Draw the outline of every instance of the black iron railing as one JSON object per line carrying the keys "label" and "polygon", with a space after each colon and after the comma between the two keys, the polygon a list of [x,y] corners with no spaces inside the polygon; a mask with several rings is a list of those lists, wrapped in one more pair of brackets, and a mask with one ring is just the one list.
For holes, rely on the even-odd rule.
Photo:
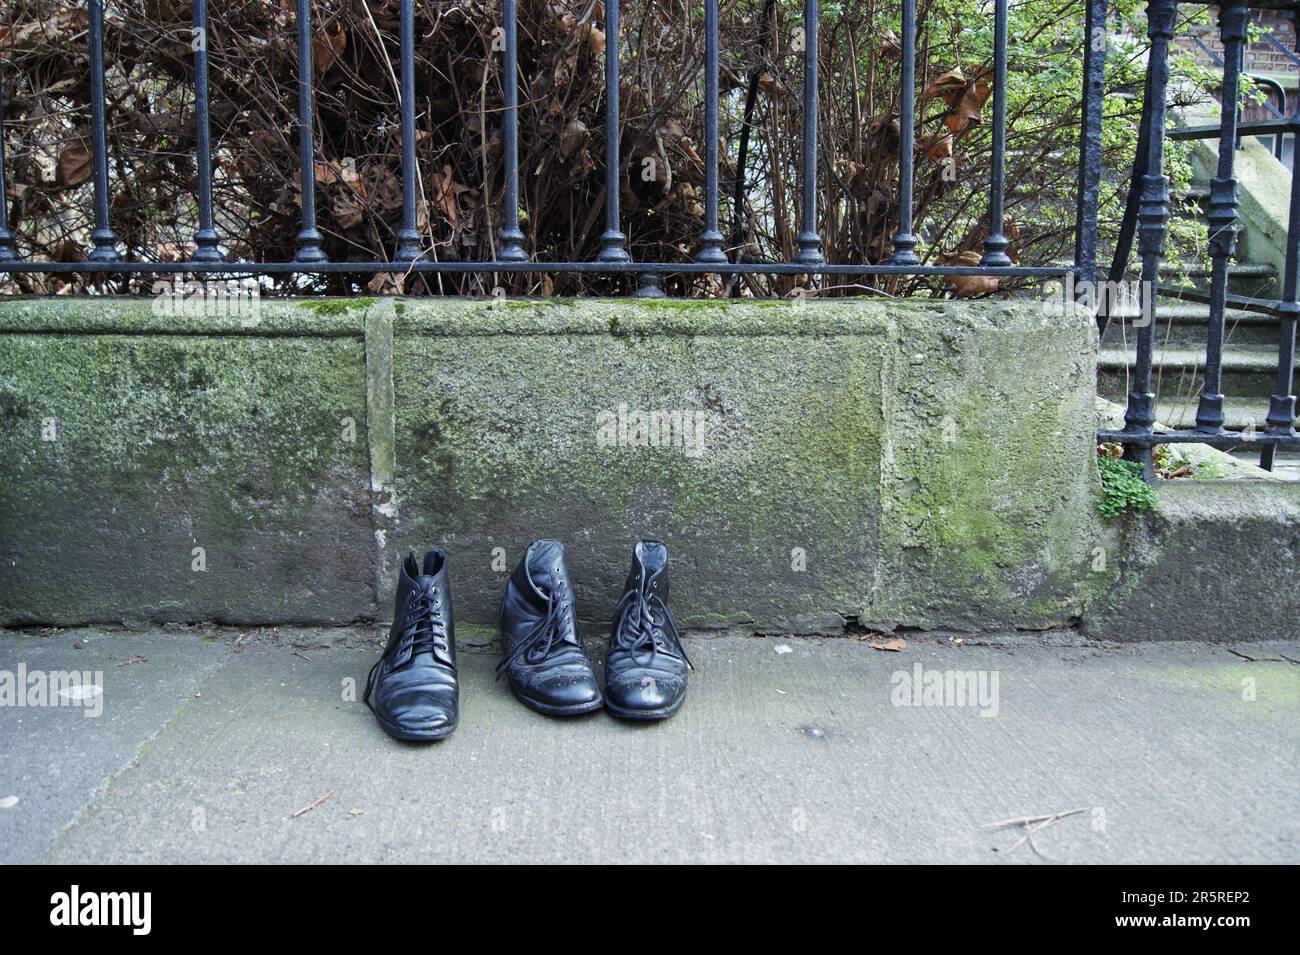
{"label": "black iron railing", "polygon": [[[1096,295],[1104,85],[1106,1],[1084,0],[1085,30],[1074,262],[1013,265],[1002,228],[1005,199],[1008,0],[994,0],[992,152],[987,233],[979,265],[926,265],[917,254],[913,219],[917,22],[916,0],[901,0],[898,225],[888,262],[828,264],[820,246],[817,209],[819,0],[804,0],[804,66],[801,176],[802,201],[796,255],[788,262],[757,262],[727,255],[719,228],[719,0],[704,0],[706,178],[703,228],[693,262],[632,261],[620,225],[620,120],[619,3],[605,3],[605,228],[592,261],[536,261],[527,251],[519,217],[519,146],[516,0],[502,0],[504,209],[497,250],[492,260],[435,261],[423,256],[417,224],[414,0],[399,0],[402,223],[389,261],[329,261],[316,224],[311,0],[296,0],[301,225],[291,261],[225,261],[214,220],[205,0],[193,0],[198,230],[188,262],[125,262],[110,216],[104,61],[104,0],[87,0],[90,64],[94,223],[89,263],[19,260],[0,201],[0,259],[7,271],[109,274],[188,274],[225,277],[341,273],[598,273],[640,275],[640,296],[658,296],[664,274],[912,275],[1068,278],[1101,306],[1100,320],[1107,320],[1105,297]],[[1211,190],[1211,286],[1205,386],[1195,430],[1156,433],[1152,374],[1155,322],[1137,327],[1136,362],[1123,430],[1101,431],[1100,440],[1123,442],[1130,457],[1149,462],[1152,445],[1170,442],[1203,442],[1218,446],[1258,446],[1269,465],[1277,447],[1300,447],[1293,425],[1297,277],[1300,260],[1300,176],[1294,176],[1282,299],[1242,302],[1227,294],[1227,267],[1233,252],[1237,201],[1232,149],[1238,134],[1294,132],[1300,125],[1295,116],[1255,123],[1239,123],[1236,109],[1224,108],[1219,127],[1176,134],[1220,138],[1220,162]],[[1153,315],[1169,214],[1169,180],[1164,174],[1168,53],[1177,6],[1175,0],[1151,0],[1148,6],[1149,57],[1142,124],[1128,203],[1109,279],[1122,281],[1135,232],[1141,264],[1142,315]],[[1221,369],[1226,305],[1266,310],[1280,318],[1277,386],[1263,431],[1245,435],[1224,431]],[[1219,22],[1225,48],[1223,102],[1236,103],[1247,4],[1224,3]],[[1249,6],[1296,10],[1300,3],[1258,2]],[[0,136],[0,196],[5,195],[3,142]]]}
{"label": "black iron railing", "polygon": [[[206,28],[208,0],[193,0],[197,187],[198,229],[189,261],[125,262],[111,224],[104,86],[104,0],[87,0],[91,78],[91,137],[95,218],[89,262],[19,261],[0,207],[0,262],[12,263],[8,271],[114,274],[176,273],[228,277],[255,275],[367,273],[550,273],[581,272],[641,275],[640,295],[657,295],[661,275],[688,273],[802,275],[995,275],[1010,278],[1061,278],[1078,268],[1069,264],[1015,265],[1007,255],[1002,220],[1005,197],[1006,88],[1008,39],[1008,0],[994,0],[995,22],[990,230],[979,265],[926,265],[917,254],[912,218],[915,144],[913,123],[900,123],[899,225],[890,259],[882,263],[828,263],[822,252],[817,220],[819,0],[804,0],[804,58],[801,211],[796,254],[790,262],[754,262],[727,255],[719,227],[718,126],[719,48],[718,0],[704,0],[706,44],[706,178],[703,228],[694,262],[632,262],[620,224],[619,3],[605,3],[605,229],[595,261],[534,261],[526,251],[519,221],[519,152],[516,0],[502,0],[504,101],[503,132],[505,199],[497,253],[492,260],[437,261],[422,257],[417,229],[414,0],[400,0],[400,120],[402,132],[402,223],[390,261],[328,261],[316,220],[316,203],[311,1],[296,0],[301,224],[292,261],[225,261],[214,224]],[[1090,51],[1090,67],[1078,209],[1079,252],[1091,261],[1096,249],[1097,186],[1100,174],[1100,71],[1104,50]],[[901,0],[901,114],[916,115],[916,0]],[[1088,0],[1090,23],[1104,23],[1102,1]]]}
{"label": "black iron railing", "polygon": [[[1178,5],[1176,0],[1151,0],[1147,9],[1150,50],[1138,150],[1128,202],[1109,279],[1117,284],[1126,272],[1135,223],[1141,267],[1141,323],[1135,323],[1136,354],[1123,429],[1099,431],[1099,440],[1123,442],[1128,458],[1139,461],[1150,471],[1153,446],[1168,443],[1202,443],[1221,448],[1258,448],[1264,468],[1272,469],[1277,449],[1300,447],[1295,427],[1296,399],[1294,394],[1296,319],[1300,312],[1297,282],[1300,257],[1300,151],[1293,154],[1288,232],[1281,297],[1277,300],[1246,299],[1228,293],[1228,267],[1235,253],[1238,197],[1234,166],[1238,134],[1294,133],[1300,126],[1299,116],[1251,123],[1241,123],[1238,108],[1249,8],[1281,8],[1296,16],[1300,2],[1227,2],[1219,6],[1219,29],[1224,48],[1221,121],[1217,126],[1187,128],[1168,134],[1181,139],[1212,138],[1219,140],[1217,175],[1211,180],[1208,217],[1211,276],[1209,292],[1160,285],[1159,274],[1169,219],[1169,178],[1163,174],[1167,92],[1169,80],[1168,53]],[[1153,383],[1156,299],[1160,295],[1199,299],[1209,304],[1204,382],[1193,429],[1157,432]],[[1226,309],[1230,306],[1274,315],[1280,320],[1276,382],[1263,429],[1236,432],[1225,429],[1223,375]],[[1107,303],[1103,299],[1099,322],[1107,321]]]}

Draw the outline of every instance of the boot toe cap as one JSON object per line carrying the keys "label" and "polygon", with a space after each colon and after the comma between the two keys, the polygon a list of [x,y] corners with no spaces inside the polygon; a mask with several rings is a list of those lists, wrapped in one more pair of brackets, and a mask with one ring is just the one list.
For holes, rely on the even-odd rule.
{"label": "boot toe cap", "polygon": [[411,687],[404,688],[377,702],[376,710],[386,728],[391,727],[401,732],[416,735],[434,734],[455,727],[458,715],[458,700],[454,688],[440,686],[423,688]]}
{"label": "boot toe cap", "polygon": [[546,675],[538,679],[514,681],[517,692],[548,709],[559,711],[583,712],[601,707],[603,700],[601,690],[594,676],[588,672],[560,672]]}
{"label": "boot toe cap", "polygon": [[674,675],[645,671],[631,671],[612,678],[605,688],[608,705],[616,714],[623,713],[630,715],[653,715],[671,713],[685,695],[686,679]]}

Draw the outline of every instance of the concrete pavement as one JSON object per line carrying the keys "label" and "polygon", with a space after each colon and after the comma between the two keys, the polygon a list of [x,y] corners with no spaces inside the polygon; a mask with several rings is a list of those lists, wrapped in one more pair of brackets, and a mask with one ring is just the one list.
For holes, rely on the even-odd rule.
{"label": "concrete pavement", "polygon": [[[24,666],[29,677],[72,670],[102,673],[102,715],[89,718],[91,695],[58,707],[0,706],[0,857],[5,862],[965,862],[1300,862],[1300,663],[1296,644],[1157,643],[1122,647],[1087,644],[1071,633],[966,639],[909,635],[902,651],[876,650],[863,640],[694,635],[687,644],[696,667],[686,708],[663,725],[627,725],[602,714],[566,722],[526,711],[496,682],[487,637],[462,634],[462,720],[455,736],[434,746],[400,745],[381,733],[359,697],[379,640],[373,630],[0,634],[0,676]],[[993,822],[1080,810],[1022,840],[1024,827],[985,828]]]}

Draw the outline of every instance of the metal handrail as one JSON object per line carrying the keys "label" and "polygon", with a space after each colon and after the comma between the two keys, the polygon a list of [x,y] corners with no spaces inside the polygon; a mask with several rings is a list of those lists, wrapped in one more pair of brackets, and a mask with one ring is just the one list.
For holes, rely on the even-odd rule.
{"label": "metal handrail", "polygon": [[1289,59],[1295,64],[1300,65],[1300,56],[1289,50],[1276,39],[1271,31],[1261,34],[1261,38]]}

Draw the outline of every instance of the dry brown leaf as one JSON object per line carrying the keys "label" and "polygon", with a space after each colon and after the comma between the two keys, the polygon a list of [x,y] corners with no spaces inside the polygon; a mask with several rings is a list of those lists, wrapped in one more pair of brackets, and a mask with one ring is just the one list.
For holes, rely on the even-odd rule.
{"label": "dry brown leaf", "polygon": [[364,167],[361,179],[362,188],[357,190],[358,195],[369,198],[383,209],[390,212],[400,208],[403,203],[402,185],[395,168],[382,164],[368,164]]}
{"label": "dry brown leaf", "polygon": [[987,79],[987,71],[982,70],[965,90],[956,99],[953,114],[946,118],[947,127],[955,134],[960,133],[970,126],[983,123],[982,110],[992,91],[992,85]]}
{"label": "dry brown leaf", "polygon": [[318,184],[327,186],[337,183],[345,183],[356,188],[360,182],[361,177],[353,162],[342,163],[332,159],[327,162],[315,162],[314,167],[314,178]]}
{"label": "dry brown leaf", "polygon": [[759,75],[757,80],[759,88],[769,97],[774,99],[779,98],[785,95],[786,91],[784,87],[778,79],[771,72],[764,72]]}
{"label": "dry brown leaf", "polygon": [[964,89],[967,83],[966,78],[959,65],[935,79],[925,87],[921,97],[921,103],[923,104],[937,97],[944,97],[946,101],[957,92]]}
{"label": "dry brown leaf", "polygon": [[905,639],[898,637],[879,638],[874,637],[865,639],[866,644],[870,647],[877,650],[898,652],[906,649],[907,643]]}
{"label": "dry brown leaf", "polygon": [[951,136],[941,133],[934,133],[926,138],[921,144],[927,155],[934,162],[939,163],[953,156],[953,141]]}
{"label": "dry brown leaf", "polygon": [[604,53],[606,46],[606,37],[603,31],[593,26],[590,28],[586,38],[589,49],[593,55],[600,55]]}
{"label": "dry brown leaf", "polygon": [[196,247],[193,243],[185,242],[169,242],[160,245],[158,255],[159,261],[168,262],[185,262],[191,260]]}
{"label": "dry brown leaf", "polygon": [[1124,450],[1121,444],[1116,443],[1112,444],[1098,444],[1097,451],[1098,456],[1118,459],[1122,457]]}
{"label": "dry brown leaf", "polygon": [[65,186],[75,186],[87,180],[91,174],[91,153],[88,147],[82,143],[76,143],[67,147],[60,153],[58,162],[60,179]]}
{"label": "dry brown leaf", "polygon": [[[944,279],[954,286],[957,297],[968,297],[996,292],[999,287],[999,280],[996,276],[982,275],[947,275]],[[969,266],[979,266],[981,255],[973,250],[959,253],[943,253],[938,256],[938,263],[942,265]]]}
{"label": "dry brown leaf", "polygon": [[901,133],[901,126],[898,115],[893,114],[883,114],[868,120],[867,131],[870,137],[877,138],[886,134],[892,136],[895,144]]}
{"label": "dry brown leaf", "polygon": [[79,9],[59,11],[30,21],[12,26],[0,27],[0,41],[8,48],[31,48],[43,44],[55,44],[69,41],[85,32],[88,26],[88,13],[83,4]]}
{"label": "dry brown leaf", "polygon": [[87,254],[80,244],[71,239],[65,239],[53,249],[50,257],[53,262],[87,262]]}
{"label": "dry brown leaf", "polygon": [[331,212],[335,222],[342,229],[352,229],[361,223],[364,217],[364,208],[351,194],[334,196],[331,201]]}
{"label": "dry brown leaf", "polygon": [[464,194],[472,198],[478,196],[478,191],[471,187],[455,182],[451,164],[444,164],[441,172],[434,171],[430,178],[430,190],[433,203],[441,209],[448,222],[454,227],[458,225],[460,220],[459,197]]}
{"label": "dry brown leaf", "polygon": [[397,273],[381,272],[375,274],[367,284],[367,289],[374,294],[381,295],[402,295],[404,290],[405,275]]}
{"label": "dry brown leaf", "polygon": [[313,67],[317,76],[323,76],[334,64],[347,48],[347,35],[341,25],[336,25],[333,31],[313,38],[312,44],[313,56]]}

